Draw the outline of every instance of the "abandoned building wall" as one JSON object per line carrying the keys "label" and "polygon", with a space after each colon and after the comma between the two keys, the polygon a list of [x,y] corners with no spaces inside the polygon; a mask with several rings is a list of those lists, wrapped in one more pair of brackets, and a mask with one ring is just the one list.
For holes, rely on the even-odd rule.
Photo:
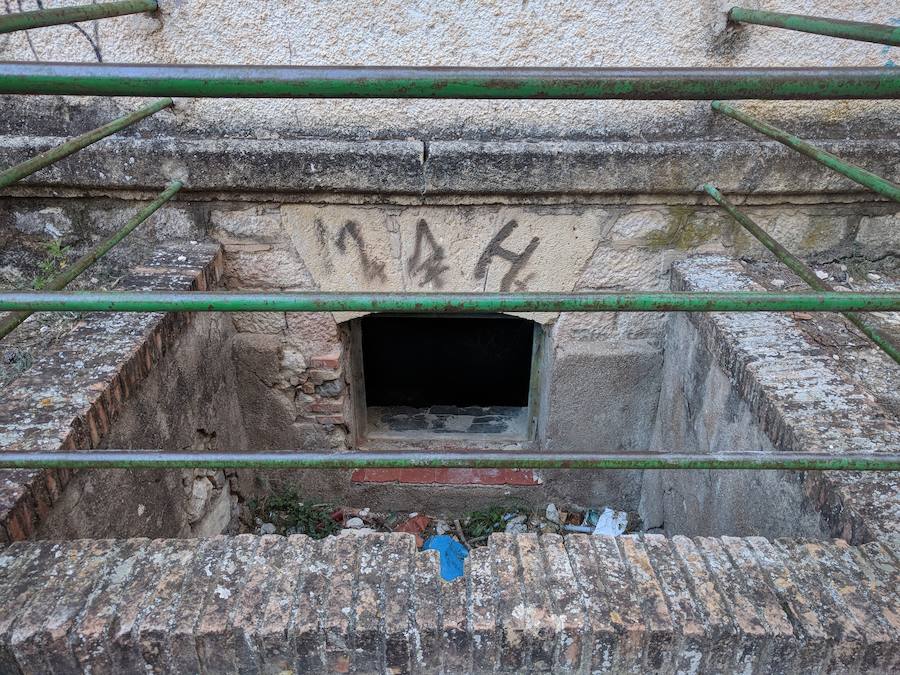
{"label": "abandoned building wall", "polygon": [[[82,24],[83,32],[64,26],[0,36],[0,57],[7,60],[338,65],[595,66],[882,66],[897,58],[897,49],[755,26],[726,27],[726,12],[734,4],[729,0],[698,3],[675,0],[656,2],[570,3],[559,0],[534,0],[512,4],[496,2],[412,3],[397,0],[363,3],[281,1],[237,4],[219,0],[161,0],[158,14],[121,17]],[[230,136],[266,138],[338,135],[353,138],[497,138],[501,137],[662,138],[673,139],[732,133],[735,125],[714,121],[705,102],[519,102],[276,101],[179,100],[177,128],[207,137],[212,129]],[[848,125],[878,133],[881,120],[898,106],[884,101],[876,108],[863,102],[830,103],[800,102],[753,105],[775,121],[788,121],[805,129],[836,131],[832,138],[843,138]],[[831,0],[798,3],[780,0],[763,3],[765,9],[888,24],[900,20],[895,1],[882,0],[854,3]],[[81,0],[45,0],[44,7],[77,4]],[[125,100],[105,103],[108,109],[133,105]],[[22,0],[21,9],[36,9],[34,0]],[[14,3],[7,11],[21,11]]]}
{"label": "abandoned building wall", "polygon": [[[635,204],[609,197],[573,200],[482,198],[459,204],[385,197],[378,205],[351,195],[308,203],[224,201],[216,204],[190,199],[172,203],[112,253],[124,268],[157,239],[211,238],[224,244],[226,260],[225,285],[230,290],[278,289],[282,290],[537,291],[667,289],[671,262],[699,252],[719,252],[735,257],[764,255],[760,246],[715,208],[657,198]],[[545,447],[562,451],[610,451],[640,449],[649,445],[661,383],[666,316],[650,313],[535,315],[545,325],[546,349],[541,368],[543,400],[538,439]],[[240,418],[259,449],[338,449],[350,446],[353,414],[348,389],[347,353],[339,322],[352,315],[246,313],[227,316],[238,332],[224,357],[236,374]],[[896,248],[897,207],[883,203],[822,204],[750,204],[745,211],[789,248],[813,260],[857,262],[880,259]],[[85,244],[118,226],[135,208],[129,200],[28,198],[3,199],[0,212],[8,237],[53,238]],[[608,492],[621,492],[618,482]]]}
{"label": "abandoned building wall", "polygon": [[[700,252],[759,257],[765,250],[698,192],[698,185],[712,180],[789,249],[814,261],[896,265],[900,206],[877,201],[862,188],[711,111],[706,101],[508,101],[176,99],[176,105],[15,185],[0,203],[0,244],[14,244],[13,238],[61,239],[80,250],[118,226],[169,179],[182,179],[186,188],[109,256],[127,268],[132,253],[159,241],[211,238],[225,245],[228,290],[502,291],[666,290],[672,261]],[[166,63],[631,66],[882,66],[896,60],[898,49],[753,26],[726,27],[725,14],[732,3],[566,3],[562,2],[411,4],[393,0],[362,4],[281,2],[260,4],[160,0],[161,12],[1,35],[2,59]],[[534,316],[546,329],[538,444],[558,451],[639,449],[649,445],[663,378],[665,315],[597,313]],[[253,447],[334,450],[352,446],[354,411],[348,391],[349,356],[341,323],[348,315],[272,313],[230,315],[236,333],[221,356],[236,373],[234,420],[253,432]],[[743,102],[740,106],[892,179],[900,179],[900,141],[885,132],[885,121],[899,109],[894,101]],[[13,164],[139,105],[131,98],[0,96],[0,165]],[[885,23],[898,20],[894,4],[880,0],[856,7],[828,0],[803,6],[808,13]],[[630,509],[640,492],[639,476],[625,472],[590,487],[598,495],[618,495]],[[766,9],[796,11],[790,3],[771,2]],[[47,7],[80,2],[45,1]]]}

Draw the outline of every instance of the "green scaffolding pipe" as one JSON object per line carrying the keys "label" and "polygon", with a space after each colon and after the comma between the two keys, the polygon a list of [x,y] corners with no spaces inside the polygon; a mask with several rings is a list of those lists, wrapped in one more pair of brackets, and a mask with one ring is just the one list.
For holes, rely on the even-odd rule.
{"label": "green scaffolding pipe", "polygon": [[100,3],[69,7],[63,7],[8,14],[0,16],[0,34],[36,28],[118,16],[157,10],[157,0],[122,0],[116,2]]}
{"label": "green scaffolding pipe", "polygon": [[830,153],[820,149],[782,130],[763,122],[720,101],[713,101],[711,105],[713,109],[734,119],[808,157],[858,183],[890,199],[900,202],[900,186],[860,167],[845,161]]}
{"label": "green scaffolding pipe", "polygon": [[[705,184],[703,189],[717,202],[740,224],[782,262],[815,290],[826,292],[834,291],[832,286],[817,277],[812,269],[791,253],[747,216],[739,211],[713,185]],[[869,323],[858,314],[851,312],[842,312],[844,316],[896,362],[900,365],[900,345],[887,333]]]}
{"label": "green scaffolding pipe", "polygon": [[164,98],[156,101],[98,128],[73,138],[60,145],[12,167],[0,173],[0,188],[6,187],[102,139],[127,127],[173,104],[172,98]]}
{"label": "green scaffolding pipe", "polygon": [[739,7],[732,7],[728,15],[730,21],[762,25],[834,37],[895,46],[900,46],[900,27],[811,16],[757,10]]}
{"label": "green scaffolding pipe", "polygon": [[60,468],[183,469],[188,468],[327,469],[402,468],[519,468],[546,469],[667,469],[686,470],[709,469],[736,470],[821,470],[900,471],[900,454],[836,455],[774,452],[699,454],[650,453],[609,454],[495,453],[391,453],[369,452],[321,453],[291,452],[173,452],[154,450],[87,450],[82,452],[0,452],[0,468],[34,469],[39,468]]}
{"label": "green scaffolding pipe", "polygon": [[[103,241],[99,245],[66,268],[46,284],[45,289],[51,291],[57,291],[62,289],[102,257],[175,195],[182,188],[182,183],[178,181],[172,181],[159,196],[135,215],[117,232]],[[0,321],[0,340],[7,335],[30,316],[32,312],[26,311],[12,313]]]}
{"label": "green scaffolding pipe", "polygon": [[722,311],[727,312],[772,311],[900,311],[900,292],[865,293],[845,292],[815,293],[713,292],[496,293],[366,293],[277,292],[273,293],[172,292],[65,292],[14,291],[0,293],[0,311],[192,312],[336,312],[340,311],[426,313],[551,312],[651,311]]}
{"label": "green scaffolding pipe", "polygon": [[728,99],[793,99],[900,98],[900,70],[886,67],[816,68],[475,68],[458,67],[189,65],[3,62],[0,66],[0,94],[27,94],[129,96],[349,98],[540,99],[582,99],[695,100]]}

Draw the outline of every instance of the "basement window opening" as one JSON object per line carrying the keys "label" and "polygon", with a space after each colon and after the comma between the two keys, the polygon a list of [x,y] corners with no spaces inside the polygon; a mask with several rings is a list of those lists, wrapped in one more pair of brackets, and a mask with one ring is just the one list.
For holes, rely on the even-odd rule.
{"label": "basement window opening", "polygon": [[503,315],[467,315],[441,316],[390,314],[372,314],[357,320],[352,327],[354,360],[358,365],[357,388],[358,422],[367,438],[441,438],[481,436],[486,440],[527,440],[534,437],[538,347],[540,343],[540,325],[530,320]]}

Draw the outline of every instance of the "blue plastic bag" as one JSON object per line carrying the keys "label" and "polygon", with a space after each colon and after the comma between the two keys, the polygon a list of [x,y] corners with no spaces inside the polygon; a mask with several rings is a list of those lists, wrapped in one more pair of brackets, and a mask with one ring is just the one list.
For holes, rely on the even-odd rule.
{"label": "blue plastic bag", "polygon": [[423,550],[436,550],[440,553],[441,575],[444,580],[451,581],[464,575],[464,561],[468,554],[467,549],[454,538],[448,535],[438,535],[427,539],[423,546]]}

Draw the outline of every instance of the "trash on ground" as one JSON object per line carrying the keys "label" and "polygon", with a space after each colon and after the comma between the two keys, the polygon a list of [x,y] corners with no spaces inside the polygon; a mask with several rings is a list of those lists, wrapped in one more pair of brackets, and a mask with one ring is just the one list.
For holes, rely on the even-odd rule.
{"label": "trash on ground", "polygon": [[628,524],[628,512],[616,510],[606,507],[598,518],[593,535],[604,535],[617,536],[622,534],[626,531]]}
{"label": "trash on ground", "polygon": [[448,535],[435,535],[424,542],[423,550],[434,550],[439,551],[441,575],[444,580],[451,581],[464,575],[464,561],[468,554],[467,549],[453,537]]}
{"label": "trash on ground", "polygon": [[416,540],[416,546],[420,548],[423,546],[424,540],[421,535],[429,525],[431,521],[429,517],[422,515],[417,515],[408,519],[394,528],[394,532],[406,532],[414,535]]}
{"label": "trash on ground", "polygon": [[528,517],[524,515],[518,515],[509,519],[505,527],[505,532],[511,534],[521,534],[528,531],[528,527],[526,523]]}
{"label": "trash on ground", "polygon": [[561,522],[560,512],[558,510],[555,504],[551,503],[546,507],[545,515],[546,519],[551,522],[556,524],[560,524]]}
{"label": "trash on ground", "polygon": [[584,510],[576,505],[551,503],[537,507],[512,500],[459,515],[443,513],[439,515],[416,512],[381,512],[345,505],[318,503],[302,500],[297,488],[289,487],[283,491],[249,501],[241,516],[242,531],[289,536],[303,534],[319,539],[329,536],[362,535],[375,532],[396,532],[412,534],[419,549],[429,541],[453,541],[452,549],[468,550],[487,545],[491,534],[501,532],[515,535],[526,534],[560,534],[579,533],[616,536],[624,533],[642,531],[638,514],[619,511],[609,507]]}

